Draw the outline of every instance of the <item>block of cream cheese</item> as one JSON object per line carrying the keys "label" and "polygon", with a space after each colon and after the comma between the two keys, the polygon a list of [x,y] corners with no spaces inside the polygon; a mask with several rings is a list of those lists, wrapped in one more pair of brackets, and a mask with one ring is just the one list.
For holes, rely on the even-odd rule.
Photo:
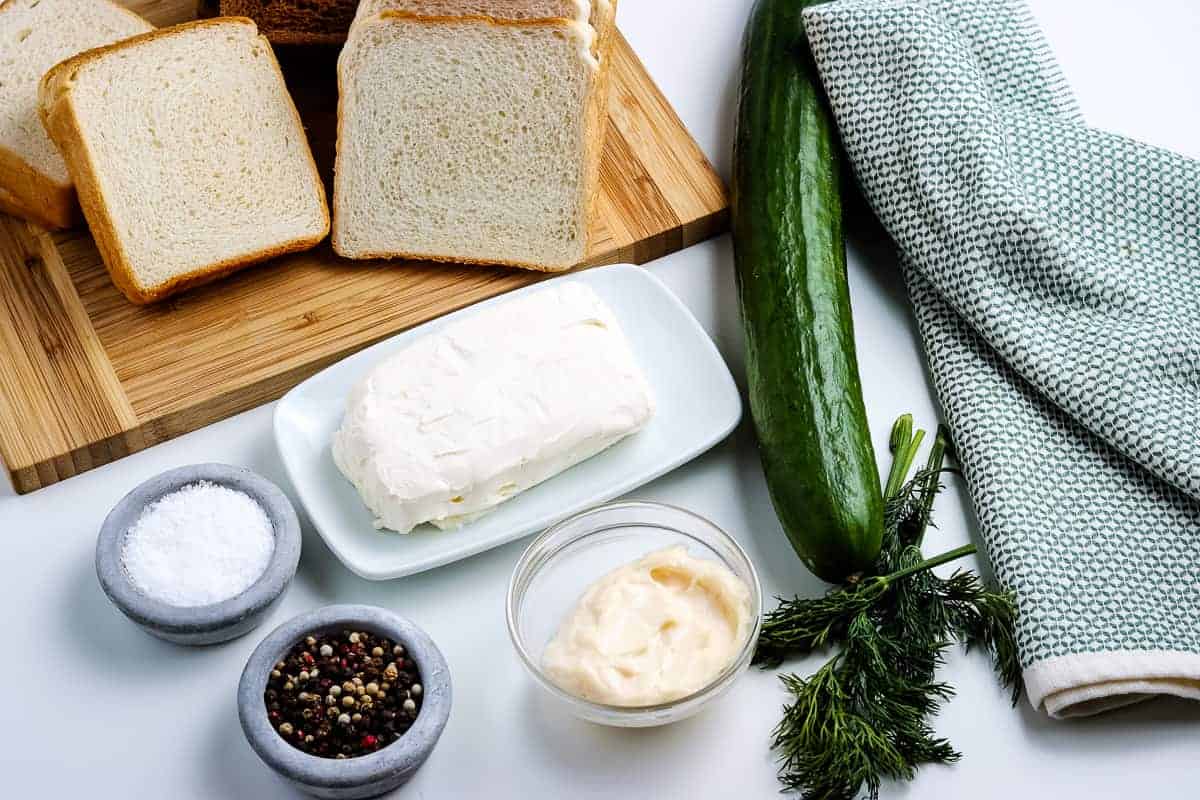
{"label": "block of cream cheese", "polygon": [[611,310],[585,284],[570,282],[494,305],[418,340],[382,362],[351,392],[343,421],[331,445],[337,467],[353,483],[380,527],[406,533],[425,521],[450,529],[601,451],[644,426],[654,413],[654,399]]}

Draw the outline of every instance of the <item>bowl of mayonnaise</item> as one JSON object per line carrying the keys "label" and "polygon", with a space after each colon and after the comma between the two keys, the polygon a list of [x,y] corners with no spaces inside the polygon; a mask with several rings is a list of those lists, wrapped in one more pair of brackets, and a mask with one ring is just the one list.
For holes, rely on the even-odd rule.
{"label": "bowl of mayonnaise", "polygon": [[657,503],[634,501],[602,505],[569,518],[546,530],[530,544],[517,563],[509,587],[506,608],[510,636],[520,660],[541,687],[576,716],[600,724],[627,727],[657,726],[685,719],[725,692],[750,664],[762,620],[761,589],[753,564],[737,541],[712,522],[687,510]]}

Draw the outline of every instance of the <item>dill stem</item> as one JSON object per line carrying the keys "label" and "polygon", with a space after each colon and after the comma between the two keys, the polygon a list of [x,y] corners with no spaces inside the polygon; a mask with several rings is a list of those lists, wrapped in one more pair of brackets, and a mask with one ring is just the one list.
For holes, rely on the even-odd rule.
{"label": "dill stem", "polygon": [[889,584],[915,573],[930,569],[974,553],[978,550],[974,544],[967,544],[941,554],[924,560],[918,563],[894,572],[880,578],[884,583]]}
{"label": "dill stem", "polygon": [[883,494],[884,503],[890,501],[905,484],[914,459],[925,434],[920,428],[913,434],[913,422],[911,414],[904,414],[895,421],[889,439],[889,447],[893,456],[893,460]]}
{"label": "dill stem", "polygon": [[914,545],[920,548],[931,519],[933,502],[938,489],[941,471],[943,466],[948,439],[948,431],[945,426],[939,424],[927,461],[926,470],[928,474],[921,501],[919,520],[919,528],[914,538]]}

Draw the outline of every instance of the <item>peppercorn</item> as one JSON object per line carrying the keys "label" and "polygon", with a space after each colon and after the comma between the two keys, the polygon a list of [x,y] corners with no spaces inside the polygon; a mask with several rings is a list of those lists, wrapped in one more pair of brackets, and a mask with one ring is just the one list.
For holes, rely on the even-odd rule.
{"label": "peppercorn", "polygon": [[[352,758],[379,750],[397,740],[410,728],[418,713],[420,690],[414,662],[404,657],[404,646],[367,632],[345,630],[337,634],[313,634],[298,642],[270,673],[264,695],[269,719],[280,735],[294,747],[310,754],[328,758]],[[407,692],[391,692],[394,687],[415,687]],[[384,666],[386,653],[395,658]],[[322,658],[318,668],[314,652]]]}

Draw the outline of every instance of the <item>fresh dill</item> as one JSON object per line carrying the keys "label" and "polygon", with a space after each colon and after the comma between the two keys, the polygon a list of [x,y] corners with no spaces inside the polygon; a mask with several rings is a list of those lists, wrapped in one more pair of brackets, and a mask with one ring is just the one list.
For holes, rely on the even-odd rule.
{"label": "fresh dill", "polygon": [[882,780],[911,780],[920,764],[956,762],[960,753],[932,730],[930,719],[953,694],[953,687],[934,679],[949,646],[985,649],[1002,684],[1009,688],[1014,705],[1023,690],[1014,630],[1016,611],[1012,594],[987,587],[974,572],[960,570],[943,579],[931,569],[975,552],[971,544],[925,559],[920,548],[928,527],[949,444],[945,428],[938,428],[926,465],[909,477],[925,432],[913,431],[911,415],[904,415],[893,427],[890,443],[893,461],[885,488],[885,531],[881,554],[872,575],[857,576],[822,597],[781,599],[777,608],[766,616],[754,659],[762,667],[776,667],[786,659],[833,647],[840,648],[821,668],[807,678],[785,673],[781,679],[791,697],[773,734],[773,748],[779,753],[781,782],[805,800],[853,800],[863,794],[876,800]]}

